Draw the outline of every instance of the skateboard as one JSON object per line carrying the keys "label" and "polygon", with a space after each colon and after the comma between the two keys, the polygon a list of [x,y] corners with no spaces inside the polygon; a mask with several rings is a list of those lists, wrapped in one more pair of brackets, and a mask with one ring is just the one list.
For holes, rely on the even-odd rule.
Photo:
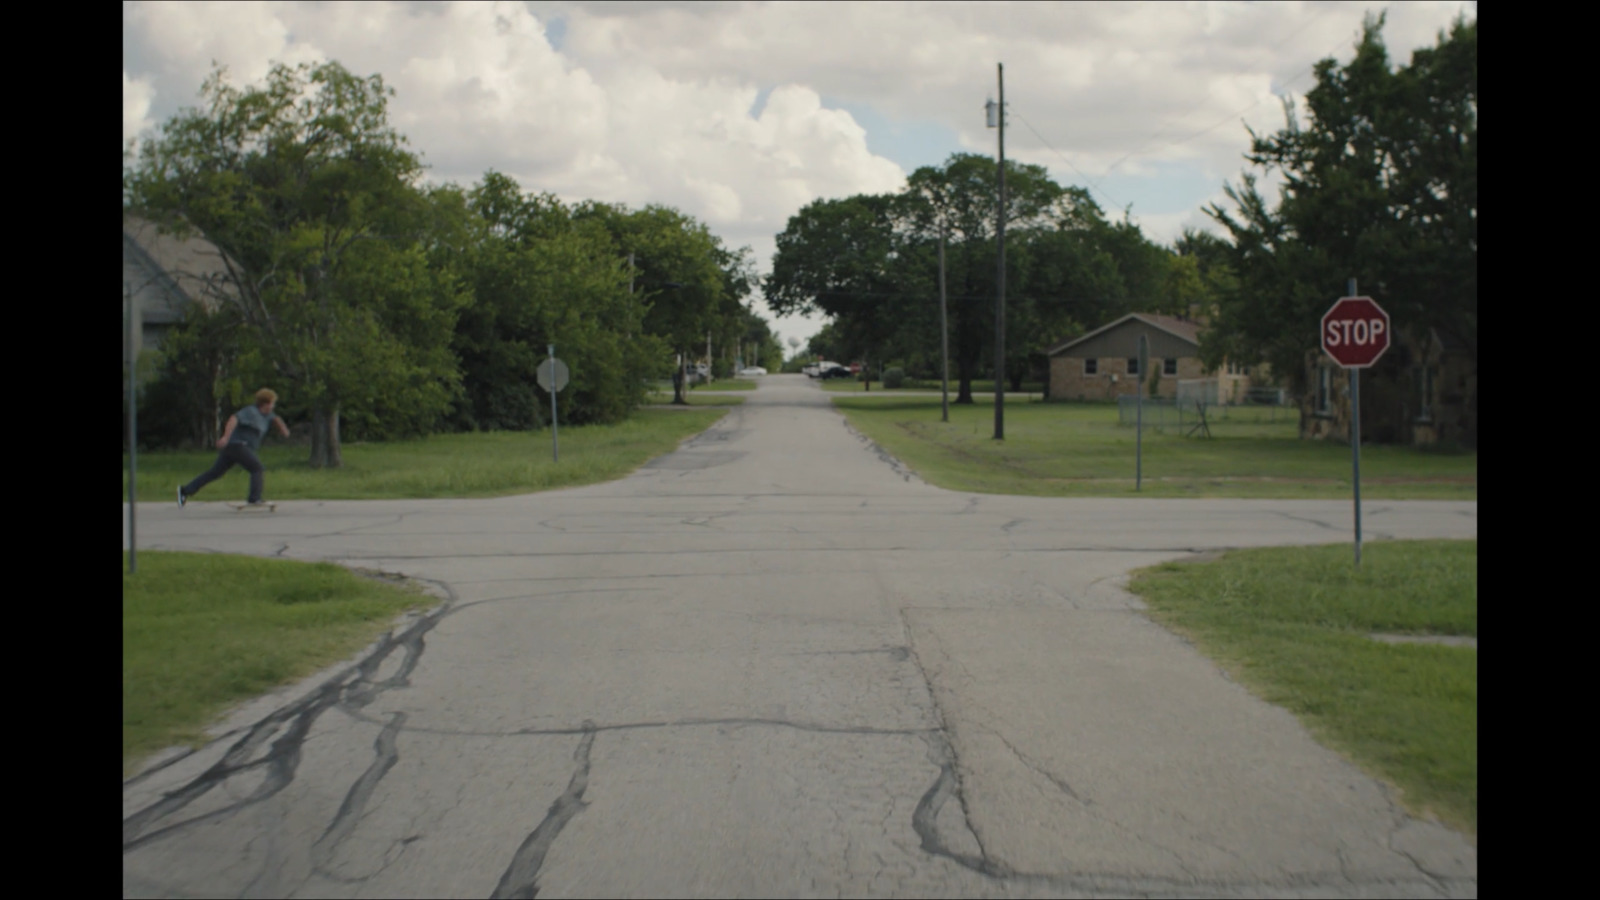
{"label": "skateboard", "polygon": [[259,509],[264,508],[269,511],[275,512],[276,502],[269,502],[253,505],[246,503],[239,503],[231,502],[227,504],[237,511],[244,511],[250,509]]}

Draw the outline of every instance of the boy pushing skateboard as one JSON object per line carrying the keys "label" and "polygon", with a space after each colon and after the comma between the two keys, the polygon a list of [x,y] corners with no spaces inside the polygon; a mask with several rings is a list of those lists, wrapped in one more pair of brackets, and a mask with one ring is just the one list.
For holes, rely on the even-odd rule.
{"label": "boy pushing skateboard", "polygon": [[241,466],[251,475],[247,505],[251,507],[263,507],[263,467],[257,456],[260,442],[270,428],[274,428],[284,437],[289,437],[289,430],[280,417],[273,413],[277,397],[274,391],[264,388],[256,392],[254,405],[244,407],[228,419],[223,436],[215,444],[221,451],[212,467],[189,483],[178,488],[178,501],[180,508],[206,485],[220,477],[235,465]]}

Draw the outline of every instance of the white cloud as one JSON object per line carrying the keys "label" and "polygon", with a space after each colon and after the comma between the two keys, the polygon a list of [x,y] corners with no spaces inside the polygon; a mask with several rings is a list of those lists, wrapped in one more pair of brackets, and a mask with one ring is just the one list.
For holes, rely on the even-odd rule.
{"label": "white cloud", "polygon": [[124,143],[135,138],[152,125],[149,115],[154,91],[148,79],[131,79],[125,70],[122,74],[123,102],[124,106],[122,130]]}

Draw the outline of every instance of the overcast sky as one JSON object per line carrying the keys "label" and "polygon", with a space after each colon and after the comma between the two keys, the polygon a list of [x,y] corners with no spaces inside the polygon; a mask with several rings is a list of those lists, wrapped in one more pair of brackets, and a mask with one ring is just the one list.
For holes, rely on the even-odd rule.
{"label": "overcast sky", "polygon": [[[272,62],[336,60],[358,74],[380,74],[395,91],[390,116],[430,166],[429,179],[470,185],[491,168],[510,174],[528,191],[625,203],[671,205],[705,222],[733,248],[749,244],[763,273],[789,216],[815,198],[897,190],[911,171],[962,151],[995,154],[996,131],[985,127],[984,102],[997,94],[996,63],[1005,64],[1007,158],[1044,165],[1059,183],[1088,186],[1110,214],[1127,207],[1148,236],[1165,244],[1186,226],[1210,227],[1201,210],[1244,168],[1245,121],[1260,131],[1282,127],[1281,95],[1301,95],[1313,84],[1312,65],[1326,56],[1348,61],[1365,13],[1385,7],[1361,2],[797,2],[535,2],[124,3],[124,141],[192,105],[214,59],[228,66],[236,82],[258,82]],[[1476,2],[1389,3],[1385,39],[1394,60],[1404,63],[1460,14],[1476,19]],[[807,339],[822,322],[792,317],[772,320],[781,336]]]}

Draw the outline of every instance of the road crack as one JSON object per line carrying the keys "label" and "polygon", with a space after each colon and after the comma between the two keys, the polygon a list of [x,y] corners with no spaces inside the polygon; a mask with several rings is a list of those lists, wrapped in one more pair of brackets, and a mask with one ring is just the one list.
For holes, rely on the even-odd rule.
{"label": "road crack", "polygon": [[521,844],[491,897],[496,898],[535,898],[538,892],[537,878],[549,848],[566,824],[589,804],[582,798],[586,789],[590,770],[590,754],[596,733],[591,722],[585,722],[586,732],[574,755],[577,766],[566,790],[550,807],[545,817]]}
{"label": "road crack", "polygon": [[[351,665],[302,698],[277,709],[254,724],[216,762],[201,773],[123,820],[123,852],[127,853],[152,842],[190,830],[201,823],[223,819],[278,794],[295,779],[306,737],[317,720],[329,709],[338,706],[354,711],[368,704],[382,692],[407,685],[407,678],[423,650],[423,636],[448,613],[456,597],[446,584],[431,582],[443,588],[448,598],[444,604],[415,620],[397,636],[386,634],[364,658]],[[260,769],[267,773],[261,783],[243,797],[214,810],[167,825],[160,825],[216,788],[225,785],[234,777]],[[397,648],[403,648],[407,655],[396,675],[381,681],[372,681],[372,675]],[[262,758],[253,758],[270,741],[270,747]]]}
{"label": "road crack", "polygon": [[338,877],[327,871],[335,853],[352,832],[363,816],[373,793],[379,783],[398,761],[397,739],[407,717],[405,712],[395,712],[374,742],[376,757],[373,762],[351,787],[333,820],[311,848],[313,870],[329,877]]}

